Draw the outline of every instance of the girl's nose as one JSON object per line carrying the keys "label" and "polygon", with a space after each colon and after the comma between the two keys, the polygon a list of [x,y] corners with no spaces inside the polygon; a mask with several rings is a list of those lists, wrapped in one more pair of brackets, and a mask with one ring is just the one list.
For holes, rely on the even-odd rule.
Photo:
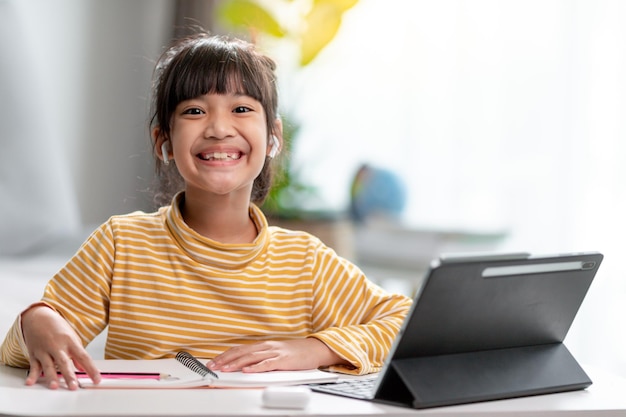
{"label": "girl's nose", "polygon": [[213,112],[207,119],[207,123],[205,129],[205,137],[210,138],[223,139],[233,135],[234,133],[234,129],[229,117],[228,118],[229,114],[224,114],[224,112]]}

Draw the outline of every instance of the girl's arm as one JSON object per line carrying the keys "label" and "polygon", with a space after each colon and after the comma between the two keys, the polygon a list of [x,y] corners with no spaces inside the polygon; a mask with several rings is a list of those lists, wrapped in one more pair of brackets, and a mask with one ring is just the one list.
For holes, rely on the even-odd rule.
{"label": "girl's arm", "polygon": [[56,372],[51,370],[57,365],[63,374],[70,375],[68,361],[73,360],[75,365],[82,367],[93,377],[97,379],[97,373],[84,347],[107,326],[108,314],[108,298],[112,266],[112,234],[106,223],[95,231],[74,256],[48,283],[41,301],[32,305],[20,314],[9,331],[0,349],[0,361],[10,366],[23,367],[30,367],[32,372],[26,383],[34,383],[38,375],[43,371],[51,388],[58,386]]}
{"label": "girl's arm", "polygon": [[388,293],[367,279],[360,269],[346,260],[337,256],[332,250],[322,247],[318,252],[316,257],[313,317],[314,332],[311,336],[323,342],[340,357],[348,362],[349,366],[338,365],[330,368],[336,371],[363,374],[376,372],[381,369],[398,332],[410,308],[412,300],[404,295]]}

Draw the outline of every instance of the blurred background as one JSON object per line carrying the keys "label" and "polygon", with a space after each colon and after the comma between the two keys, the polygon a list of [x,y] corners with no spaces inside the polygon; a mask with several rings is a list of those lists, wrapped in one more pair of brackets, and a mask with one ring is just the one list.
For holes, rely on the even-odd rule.
{"label": "blurred background", "polygon": [[290,142],[285,168],[288,180],[272,208],[272,221],[313,231],[341,254],[361,265],[370,277],[389,289],[413,294],[431,258],[442,252],[519,251],[542,253],[601,251],[606,258],[566,342],[580,362],[610,369],[626,377],[626,337],[622,332],[626,315],[626,267],[622,264],[626,226],[626,44],[626,2],[615,0],[351,0],[131,0],[0,0],[0,258],[15,260],[42,253],[70,255],[91,230],[112,215],[153,208],[150,190],[154,168],[147,126],[152,66],[165,45],[197,24],[215,33],[234,34],[254,41],[278,61],[281,102]]}

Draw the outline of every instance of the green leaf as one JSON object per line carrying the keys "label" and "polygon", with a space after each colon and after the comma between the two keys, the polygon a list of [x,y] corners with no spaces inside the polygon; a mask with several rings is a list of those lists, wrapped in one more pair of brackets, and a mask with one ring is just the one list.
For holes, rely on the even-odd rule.
{"label": "green leaf", "polygon": [[228,0],[221,3],[217,11],[217,13],[221,20],[235,28],[244,28],[256,33],[261,32],[276,37],[281,38],[285,36],[285,32],[277,20],[265,9],[253,1],[247,0]]}

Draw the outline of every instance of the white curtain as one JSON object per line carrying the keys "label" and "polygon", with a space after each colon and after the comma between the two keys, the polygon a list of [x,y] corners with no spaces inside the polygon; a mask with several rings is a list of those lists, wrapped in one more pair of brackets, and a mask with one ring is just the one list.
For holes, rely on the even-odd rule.
{"label": "white curtain", "polygon": [[48,95],[43,75],[47,68],[37,55],[32,45],[35,41],[24,22],[24,17],[13,2],[0,2],[0,49],[2,56],[0,64],[0,193],[2,200],[0,207],[0,255],[16,254],[46,245],[58,237],[75,233],[78,229],[79,221],[77,201],[72,191],[67,157],[62,150],[63,144],[55,125],[55,116],[59,110],[54,104],[53,98]]}
{"label": "white curtain", "polygon": [[152,175],[151,154],[147,130],[149,89],[153,62],[173,33],[174,1],[166,0],[109,1],[87,0],[0,0],[0,196],[0,256],[23,255],[41,252],[75,250],[91,229],[112,215],[140,209],[151,209],[149,188]]}
{"label": "white curtain", "polygon": [[584,362],[610,366],[626,375],[626,337],[623,332],[626,315],[626,267],[623,261],[626,221],[626,2],[615,0],[467,0],[389,1],[362,0],[347,14],[338,37],[311,66],[295,74],[288,74],[282,89],[287,107],[293,108],[304,125],[293,156],[311,183],[316,185],[325,205],[346,208],[350,178],[361,161],[381,165],[402,174],[409,187],[409,202],[404,219],[408,227],[448,230],[505,231],[508,237],[498,249],[531,252],[602,251],[606,258],[567,340]]}

